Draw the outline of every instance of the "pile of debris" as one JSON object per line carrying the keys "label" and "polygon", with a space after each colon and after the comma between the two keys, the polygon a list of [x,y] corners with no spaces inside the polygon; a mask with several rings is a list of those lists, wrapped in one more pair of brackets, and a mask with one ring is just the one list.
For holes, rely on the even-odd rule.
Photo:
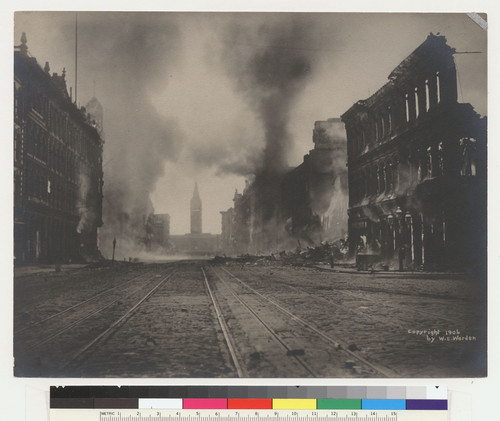
{"label": "pile of debris", "polygon": [[292,251],[283,250],[274,252],[268,255],[253,255],[247,254],[232,258],[225,256],[217,256],[212,260],[216,263],[227,263],[231,262],[246,265],[262,266],[274,264],[278,264],[300,266],[304,266],[322,263],[330,264],[334,263],[337,264],[345,261],[345,257],[347,253],[346,243],[343,239],[337,242],[329,242],[325,241],[317,246],[310,246],[304,249],[299,247]]}
{"label": "pile of debris", "polygon": [[280,255],[285,263],[295,265],[305,265],[323,263],[339,262],[344,260],[345,253],[343,251],[339,243],[331,243],[324,241],[320,245],[313,247],[310,246],[305,249],[298,248],[293,252],[286,252]]}

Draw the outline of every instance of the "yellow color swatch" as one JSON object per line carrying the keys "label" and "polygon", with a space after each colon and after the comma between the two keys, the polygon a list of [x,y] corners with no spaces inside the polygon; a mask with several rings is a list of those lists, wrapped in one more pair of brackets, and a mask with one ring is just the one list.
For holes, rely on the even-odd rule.
{"label": "yellow color swatch", "polygon": [[294,409],[317,409],[317,399],[273,399],[273,409],[293,410]]}

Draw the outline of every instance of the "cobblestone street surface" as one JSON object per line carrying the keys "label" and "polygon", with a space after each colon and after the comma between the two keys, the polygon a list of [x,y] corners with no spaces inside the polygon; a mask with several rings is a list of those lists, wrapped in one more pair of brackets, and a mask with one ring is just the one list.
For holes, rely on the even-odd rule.
{"label": "cobblestone street surface", "polygon": [[480,377],[486,375],[486,291],[478,280],[465,278],[458,274],[364,273],[339,269],[334,271],[323,268],[226,263],[217,265],[207,261],[186,261],[160,264],[120,263],[97,266],[64,268],[59,272],[47,270],[16,270],[14,282],[14,375],[30,377],[379,377]]}

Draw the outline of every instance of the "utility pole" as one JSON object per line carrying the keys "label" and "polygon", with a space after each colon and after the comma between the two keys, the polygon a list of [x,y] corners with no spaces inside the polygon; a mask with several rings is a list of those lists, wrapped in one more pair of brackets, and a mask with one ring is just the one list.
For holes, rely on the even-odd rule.
{"label": "utility pole", "polygon": [[77,77],[78,57],[78,12],[76,12],[75,17],[75,104],[77,104],[78,106],[77,99]]}
{"label": "utility pole", "polygon": [[116,236],[113,241],[113,249],[112,258],[112,262],[114,262],[115,258],[115,254],[116,240]]}

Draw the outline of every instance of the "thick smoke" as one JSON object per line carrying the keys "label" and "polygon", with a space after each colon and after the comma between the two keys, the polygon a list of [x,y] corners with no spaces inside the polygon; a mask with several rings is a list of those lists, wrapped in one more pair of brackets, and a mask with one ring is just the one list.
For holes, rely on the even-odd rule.
{"label": "thick smoke", "polygon": [[236,87],[256,114],[263,126],[264,146],[262,152],[252,164],[255,177],[252,190],[253,199],[251,212],[252,216],[250,231],[251,240],[263,249],[273,248],[277,238],[285,235],[284,224],[278,221],[280,205],[280,185],[282,177],[288,169],[288,152],[293,144],[289,131],[290,115],[297,100],[309,81],[312,73],[312,65],[313,51],[311,47],[314,29],[304,20],[291,15],[272,19],[258,26],[248,27],[238,24],[230,25],[223,36],[224,46],[223,62],[230,77],[234,80]]}
{"label": "thick smoke", "polygon": [[90,189],[90,180],[88,174],[81,172],[79,175],[78,181],[79,185],[77,201],[77,208],[80,219],[76,230],[80,235],[88,226],[92,227],[95,217],[90,209],[87,205],[88,201],[88,197]]}
{"label": "thick smoke", "polygon": [[151,93],[158,89],[168,77],[169,66],[176,60],[181,39],[174,17],[144,13],[140,14],[89,14],[79,15],[80,61],[82,66],[89,66],[88,73],[93,75],[97,83],[96,97],[102,98],[105,118],[103,124],[105,144],[104,149],[104,177],[103,226],[99,232],[100,248],[105,256],[111,257],[113,237],[117,239],[116,258],[132,256],[147,242],[145,224],[149,215],[154,212],[149,196],[162,172],[165,160],[174,160],[180,152],[181,137],[174,121],[162,116],[154,106],[150,98]]}
{"label": "thick smoke", "polygon": [[247,27],[236,23],[228,27],[223,34],[224,51],[223,56],[223,64],[236,86],[262,122],[264,130],[264,151],[254,164],[254,173],[283,173],[287,168],[287,157],[291,139],[288,127],[291,112],[299,94],[304,90],[312,72],[312,61],[313,51],[311,47],[314,29],[305,20],[291,15],[287,15],[258,26]]}

